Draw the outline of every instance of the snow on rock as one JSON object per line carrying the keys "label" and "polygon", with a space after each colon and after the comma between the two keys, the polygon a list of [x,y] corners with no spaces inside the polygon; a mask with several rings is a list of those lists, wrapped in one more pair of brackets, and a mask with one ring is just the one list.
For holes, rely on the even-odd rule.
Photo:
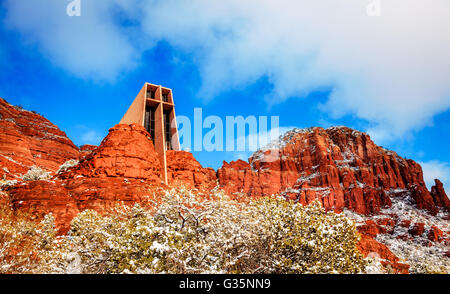
{"label": "snow on rock", "polygon": [[293,129],[254,153],[247,162],[241,160],[225,163],[217,172],[219,182],[225,191],[229,193],[241,192],[253,196],[258,196],[284,193],[286,197],[307,204],[319,198],[325,208],[339,211],[346,207],[362,214],[376,214],[386,207],[390,207],[392,197],[408,193],[418,208],[427,210],[432,214],[438,213],[440,207],[448,207],[448,197],[444,196],[438,182],[435,190],[431,194],[425,187],[421,166],[412,160],[402,158],[395,153],[374,144],[367,134],[342,126],[325,129],[318,127],[303,129]]}
{"label": "snow on rock", "polygon": [[0,166],[7,168],[7,172],[3,169],[0,170],[0,178],[11,179],[20,179],[33,165],[49,172],[55,172],[61,164],[70,159],[77,159],[79,155],[79,150],[67,136],[55,125],[37,113],[25,110],[20,107],[9,104],[4,99],[0,98]]}

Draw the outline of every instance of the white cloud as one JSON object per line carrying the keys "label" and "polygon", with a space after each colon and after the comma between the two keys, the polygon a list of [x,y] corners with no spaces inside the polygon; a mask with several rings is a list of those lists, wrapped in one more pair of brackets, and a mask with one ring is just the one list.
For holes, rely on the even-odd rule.
{"label": "white cloud", "polygon": [[[108,1],[104,0],[90,1],[82,0],[82,17],[70,18],[65,15],[64,1],[44,1],[40,1],[10,0],[7,4],[7,24],[30,36],[37,41],[44,53],[58,65],[80,76],[112,79],[122,71],[133,67],[139,54],[164,39],[176,48],[192,55],[201,75],[203,85],[198,97],[211,97],[230,88],[238,89],[266,76],[273,85],[273,92],[266,96],[267,103],[278,103],[294,96],[304,96],[317,89],[332,89],[332,94],[321,109],[336,117],[351,114],[370,123],[368,131],[376,142],[386,141],[431,124],[433,116],[450,108],[450,2],[446,0],[381,0],[381,17],[369,17],[365,11],[371,0],[279,0],[214,1],[200,0],[187,1],[177,0],[151,1],[134,0]],[[137,24],[125,31],[114,18],[118,11]]]}
{"label": "white cloud", "polygon": [[[174,5],[174,1],[159,2],[150,13],[147,34],[160,38],[196,54],[203,80],[202,95],[211,96],[229,87],[239,88],[266,75],[274,86],[273,93],[267,96],[267,101],[276,103],[293,96],[304,96],[314,90],[330,87],[334,90],[322,109],[337,117],[347,114],[353,114],[370,122],[373,126],[369,130],[376,140],[387,139],[430,124],[433,115],[450,107],[450,38],[446,37],[450,35],[450,3],[446,1],[402,0],[382,1],[382,17],[368,17],[365,9],[371,1],[351,0],[323,0],[317,1],[238,1],[209,2],[194,1],[195,5],[186,4]],[[154,23],[165,23],[161,27]]]}
{"label": "white cloud", "polygon": [[114,6],[113,1],[97,0],[93,1],[81,0],[81,16],[75,16],[69,17],[66,12],[66,7],[71,1],[57,0],[32,1],[24,0],[7,0],[4,4],[8,10],[4,22],[6,26],[22,32],[28,42],[37,45],[47,58],[57,66],[67,69],[75,75],[86,79],[112,81],[122,72],[135,66],[137,54],[136,50],[129,41],[124,31],[114,24]]}
{"label": "white cloud", "polygon": [[422,162],[418,163],[422,166],[424,177],[425,182],[430,190],[434,183],[434,179],[439,179],[443,182],[446,193],[450,196],[449,191],[450,193],[449,187],[447,186],[450,182],[450,163],[443,162],[437,161],[429,161],[427,162]]}
{"label": "white cloud", "polygon": [[71,138],[76,145],[79,146],[86,144],[95,145],[99,146],[103,139],[109,132],[106,130],[101,130],[97,127],[92,127],[85,125],[81,124],[77,124],[67,128],[67,134],[69,138]]}
{"label": "white cloud", "polygon": [[[296,127],[274,127],[269,130],[265,131],[260,131],[235,138],[226,138],[229,139],[233,139],[234,145],[237,149],[241,148],[241,151],[229,151],[226,153],[230,154],[230,160],[236,160],[240,159],[246,161],[253,155],[256,150],[263,149],[272,143],[278,142],[278,138],[286,132],[295,128]],[[270,147],[276,147],[274,145]]]}
{"label": "white cloud", "polygon": [[103,138],[103,137],[94,130],[89,130],[87,131],[81,135],[81,142],[84,144],[99,145],[101,142]]}
{"label": "white cloud", "polygon": [[296,127],[274,127],[267,131],[263,131],[255,133],[249,134],[243,137],[239,137],[236,139],[234,144],[238,147],[238,144],[246,144],[246,150],[250,152],[254,152],[258,150],[263,148],[272,143],[277,143],[280,135],[282,135],[287,132],[295,128]]}

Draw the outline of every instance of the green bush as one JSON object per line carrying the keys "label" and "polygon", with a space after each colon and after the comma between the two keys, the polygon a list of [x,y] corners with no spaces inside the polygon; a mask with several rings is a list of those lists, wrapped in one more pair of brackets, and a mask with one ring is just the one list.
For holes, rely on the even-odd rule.
{"label": "green bush", "polygon": [[[144,209],[138,205],[131,207],[121,207],[114,212],[104,216],[90,210],[86,210],[73,219],[68,235],[57,239],[52,230],[47,228],[45,236],[36,235],[37,239],[45,240],[45,246],[40,242],[31,242],[40,257],[38,265],[31,267],[26,271],[45,273],[263,273],[364,273],[367,263],[355,247],[359,237],[352,221],[339,214],[324,211],[317,202],[307,207],[279,198],[265,198],[240,202],[232,200],[219,191],[207,197],[179,187],[168,192],[152,204],[153,210]],[[51,218],[46,218],[46,229],[51,222]],[[17,272],[24,271],[17,267]]]}

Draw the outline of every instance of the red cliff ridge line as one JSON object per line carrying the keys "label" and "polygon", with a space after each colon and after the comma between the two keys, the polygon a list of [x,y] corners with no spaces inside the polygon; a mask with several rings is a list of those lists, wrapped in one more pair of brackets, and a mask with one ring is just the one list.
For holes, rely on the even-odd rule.
{"label": "red cliff ridge line", "polygon": [[41,167],[48,171],[56,171],[62,163],[70,159],[77,159],[79,155],[78,149],[66,135],[55,125],[40,115],[8,104],[4,99],[0,98],[0,179],[13,179],[26,173],[32,165]]}
{"label": "red cliff ridge line", "polygon": [[[60,233],[65,233],[69,228],[71,219],[84,209],[94,209],[102,213],[120,203],[144,203],[164,186],[159,175],[160,169],[160,163],[148,133],[143,126],[135,124],[130,125],[120,124],[110,129],[109,133],[98,148],[90,148],[91,152],[83,157],[78,164],[55,176],[49,181],[27,181],[9,188],[10,199],[14,208],[32,211],[36,217],[41,217],[50,212],[54,215],[56,224],[60,230]],[[182,183],[191,188],[214,187],[216,183],[215,170],[202,168],[190,153],[182,151],[170,151],[168,155],[168,167],[171,177],[171,182]]]}
{"label": "red cliff ridge line", "polygon": [[[317,198],[327,210],[332,209],[339,212],[346,208],[367,216],[380,214],[381,209],[390,206],[394,197],[413,201],[418,208],[427,210],[433,216],[442,208],[449,210],[449,201],[441,182],[437,179],[430,192],[426,189],[420,165],[412,160],[400,158],[396,153],[375,145],[368,135],[345,127],[334,127],[329,129],[313,128],[291,131],[282,136],[279,142],[254,153],[248,162],[240,160],[224,164],[217,172],[210,168],[203,168],[190,152],[167,150],[167,173],[169,186],[183,185],[187,187],[209,191],[218,185],[229,194],[242,193],[250,197],[257,197],[279,193],[306,205]],[[0,99],[0,167],[6,179],[18,179],[19,183],[3,188],[8,194],[8,200],[15,209],[29,210],[38,218],[50,212],[55,216],[55,221],[60,233],[65,233],[69,229],[72,218],[85,209],[93,209],[103,212],[119,203],[146,203],[149,197],[169,187],[161,183],[159,157],[145,128],[136,124],[119,124],[110,129],[100,146],[84,145],[79,149],[54,125],[44,118],[31,112],[19,109]],[[405,220],[398,223],[396,216],[387,216],[376,221],[368,220],[357,228],[363,237],[357,247],[365,256],[374,251],[397,272],[408,273],[408,265],[400,263],[398,258],[384,245],[373,239],[379,234],[392,234],[394,227],[408,228],[410,236],[398,236],[407,239],[423,235],[433,242],[448,242],[448,233],[436,227],[425,228],[423,224]],[[50,180],[30,181],[21,181],[21,177],[34,164],[54,173]],[[70,159],[79,159],[79,163],[55,175],[61,164]]]}
{"label": "red cliff ridge line", "polygon": [[344,127],[334,127],[327,129],[317,127],[307,129],[297,130],[286,133],[279,143],[282,147],[277,151],[278,145],[271,149],[257,151],[247,162],[240,160],[224,164],[217,172],[219,182],[225,191],[229,193],[241,192],[253,196],[269,195],[281,193],[304,204],[308,204],[317,199],[328,209],[341,210],[346,207],[360,214],[378,214],[382,208],[391,206],[391,197],[408,196],[412,198],[419,209],[426,209],[434,216],[441,207],[449,208],[449,201],[439,180],[431,193],[425,187],[421,166],[412,160],[400,157],[396,153],[375,145],[367,134]]}

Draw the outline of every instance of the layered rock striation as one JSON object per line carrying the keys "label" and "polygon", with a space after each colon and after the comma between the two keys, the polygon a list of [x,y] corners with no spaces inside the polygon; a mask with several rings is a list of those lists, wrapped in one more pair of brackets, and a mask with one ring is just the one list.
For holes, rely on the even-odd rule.
{"label": "layered rock striation", "polygon": [[326,129],[316,127],[307,129],[295,129],[287,133],[266,148],[255,152],[248,162],[240,160],[224,164],[217,172],[219,183],[229,193],[241,192],[253,196],[269,195],[279,193],[305,204],[318,199],[326,209],[334,209],[338,211],[347,208],[362,214],[378,214],[382,208],[391,206],[391,198],[402,196],[415,202],[418,208],[427,210],[432,214],[436,214],[440,207],[448,207],[448,199],[438,183],[432,194],[427,190],[420,165],[412,160],[402,158],[395,153],[376,145],[367,134],[344,127],[334,127]]}
{"label": "layered rock striation", "polygon": [[160,174],[161,165],[149,134],[142,126],[135,124],[128,125],[124,124],[119,124],[110,129],[108,134],[103,140],[99,147],[90,149],[91,151],[81,159],[80,163],[72,168],[67,172],[57,176],[62,179],[69,178],[73,178],[77,176],[90,177],[118,177],[140,179],[144,179],[148,182],[155,183],[161,183]]}
{"label": "layered rock striation", "polygon": [[104,212],[118,205],[125,204],[144,203],[155,194],[161,184],[159,159],[148,134],[142,126],[134,125],[117,125],[111,129],[108,135],[99,147],[94,149],[79,162],[62,170],[50,180],[32,181],[25,181],[8,188],[10,200],[14,208],[32,212],[35,217],[39,218],[50,212],[54,215],[56,224],[62,233],[69,229],[72,218],[85,209],[94,209],[100,212]]}
{"label": "layered rock striation", "polygon": [[[118,205],[132,205],[137,202],[145,206],[159,193],[163,193],[167,187],[160,181],[161,165],[149,134],[142,126],[134,124],[130,125],[119,124],[109,130],[109,134],[97,148],[86,148],[86,153],[79,161],[60,169],[58,173],[49,180],[23,181],[7,188],[10,202],[14,208],[31,212],[35,217],[39,218],[50,212],[54,215],[56,224],[59,229],[60,233],[65,233],[70,227],[70,221],[80,212],[87,209],[93,209],[99,212],[105,212],[112,209]],[[171,185],[182,184],[190,188],[210,189],[216,185],[215,170],[203,168],[190,153],[181,151],[170,151],[168,155],[168,163]]]}
{"label": "layered rock striation", "polygon": [[184,185],[189,188],[195,188],[203,190],[209,190],[213,188],[217,185],[217,179],[215,170],[211,168],[203,168],[199,162],[194,157],[191,153],[184,151],[180,151],[168,150],[166,154],[167,160],[167,166],[168,180],[170,185]]}
{"label": "layered rock striation", "polygon": [[36,113],[25,110],[20,107],[10,105],[10,104],[0,97],[0,178],[5,179],[12,179],[19,178],[28,172],[32,166],[36,166],[52,172],[56,171],[62,163],[70,159],[77,159],[79,156],[79,150],[70,139],[67,138],[66,134],[48,120]]}
{"label": "layered rock striation", "polygon": [[[189,188],[207,192],[218,185],[229,194],[240,194],[246,197],[257,197],[275,194],[280,194],[304,204],[319,200],[326,209],[354,213],[362,238],[357,247],[366,255],[376,253],[397,272],[405,273],[409,268],[384,244],[395,244],[398,240],[428,246],[432,243],[445,249],[449,245],[448,214],[450,202],[440,181],[436,180],[431,192],[426,189],[420,165],[412,160],[402,158],[395,153],[376,145],[367,134],[344,127],[334,127],[326,129],[316,127],[307,129],[295,129],[281,136],[279,140],[256,152],[246,161],[241,160],[225,163],[217,172],[210,168],[203,168],[191,153],[183,151],[166,151],[167,171],[169,186],[185,185]],[[61,130],[40,115],[12,106],[0,98],[0,175],[5,179],[16,179],[13,184],[2,185],[0,203],[12,205],[15,209],[28,210],[38,219],[51,211],[61,234],[69,229],[72,218],[85,209],[93,209],[100,212],[104,212],[118,205],[147,204],[157,193],[163,193],[168,187],[161,182],[161,165],[149,134],[142,126],[120,124],[113,127],[99,146],[85,145],[78,149]],[[48,179],[27,181],[21,178],[33,166],[37,166],[53,173]],[[9,198],[5,203],[4,194]]]}

